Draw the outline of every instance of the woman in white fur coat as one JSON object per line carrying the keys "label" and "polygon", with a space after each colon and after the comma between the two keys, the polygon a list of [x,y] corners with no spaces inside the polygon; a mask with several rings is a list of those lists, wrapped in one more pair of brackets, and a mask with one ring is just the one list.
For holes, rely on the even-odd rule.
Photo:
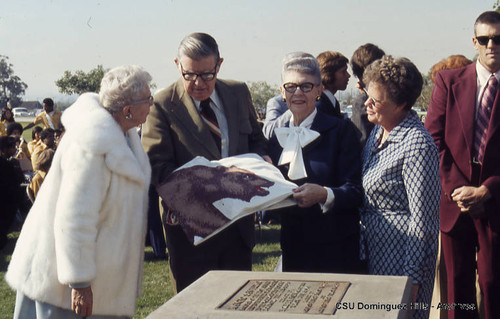
{"label": "woman in white fur coat", "polygon": [[141,291],[145,233],[146,229],[147,193],[150,182],[150,167],[148,158],[142,148],[136,127],[145,122],[153,100],[149,87],[151,76],[139,66],[123,66],[111,70],[103,78],[99,95],[92,93],[83,94],[62,116],[62,122],[66,130],[53,159],[53,163],[22,229],[5,278],[17,292],[14,318],[131,318],[135,311],[135,302]]}

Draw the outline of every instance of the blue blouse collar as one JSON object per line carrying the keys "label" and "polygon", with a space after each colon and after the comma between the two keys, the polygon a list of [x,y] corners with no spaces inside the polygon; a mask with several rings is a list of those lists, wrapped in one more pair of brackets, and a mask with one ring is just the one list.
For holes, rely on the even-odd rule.
{"label": "blue blouse collar", "polygon": [[[397,143],[402,141],[410,129],[418,125],[423,125],[419,119],[417,114],[414,110],[410,110],[405,118],[395,127],[391,131],[384,142],[381,146],[387,143]],[[380,140],[381,135],[383,131],[382,127],[378,125],[377,128],[375,141]]]}

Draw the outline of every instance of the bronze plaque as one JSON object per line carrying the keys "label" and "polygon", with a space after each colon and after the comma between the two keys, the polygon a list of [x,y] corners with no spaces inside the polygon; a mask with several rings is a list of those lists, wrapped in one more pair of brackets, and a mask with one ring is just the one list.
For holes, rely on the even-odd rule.
{"label": "bronze plaque", "polygon": [[330,281],[308,281],[286,280],[249,280],[230,297],[217,308],[226,310],[245,311],[284,312],[305,314],[320,314],[331,315],[335,313],[336,309],[336,304],[341,301],[351,283],[350,282]]}

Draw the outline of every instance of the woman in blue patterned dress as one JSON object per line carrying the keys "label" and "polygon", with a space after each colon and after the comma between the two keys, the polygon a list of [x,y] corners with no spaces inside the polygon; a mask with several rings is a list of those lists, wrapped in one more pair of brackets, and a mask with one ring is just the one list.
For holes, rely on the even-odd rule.
{"label": "woman in blue patterned dress", "polygon": [[[362,256],[368,259],[369,273],[376,275],[400,275],[409,276],[414,284],[414,301],[430,305],[432,292],[436,257],[439,220],[438,220],[440,189],[438,170],[438,152],[429,133],[424,128],[417,115],[411,108],[420,94],[423,80],[419,71],[411,61],[405,58],[395,59],[389,55],[372,63],[365,71],[363,80],[367,85],[368,98],[365,104],[369,121],[376,125],[369,137],[362,156],[363,185],[365,192],[364,206],[361,211],[362,231]],[[429,311],[417,310],[414,318],[427,318]]]}

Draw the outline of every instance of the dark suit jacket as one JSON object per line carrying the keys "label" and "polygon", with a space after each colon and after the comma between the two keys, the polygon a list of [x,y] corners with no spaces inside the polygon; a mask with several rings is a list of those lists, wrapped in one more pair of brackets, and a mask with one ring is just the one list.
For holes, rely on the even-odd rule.
{"label": "dark suit jacket", "polygon": [[374,126],[374,124],[368,121],[367,115],[366,108],[364,104],[367,99],[366,93],[363,93],[355,98],[352,105],[352,115],[350,119],[357,129],[358,134],[362,148],[366,144],[366,140],[367,140]]}
{"label": "dark suit jacket", "polygon": [[328,115],[342,119],[343,117],[339,105],[334,105],[325,93],[321,93],[320,99],[316,104],[317,109]]}
{"label": "dark suit jacket", "polygon": [[[441,201],[440,215],[441,231],[448,232],[453,228],[460,214],[460,208],[450,199],[454,189],[465,185],[480,186],[471,184],[471,176],[472,172],[471,161],[474,144],[475,112],[477,84],[476,64],[471,64],[463,68],[439,72],[436,76],[435,85],[425,123],[425,127],[429,130],[440,152],[440,176],[443,194]],[[492,111],[482,169],[480,175],[480,184],[486,186],[493,197],[486,202],[486,208],[491,227],[497,229],[500,225],[500,96],[498,89]]]}
{"label": "dark suit jacket", "polygon": [[[334,204],[330,211],[323,213],[318,204],[308,208],[291,207],[283,209],[281,242],[284,249],[293,246],[298,242],[308,245],[336,245],[340,243],[351,248],[357,257],[359,250],[359,215],[358,208],[362,202],[360,145],[353,124],[349,121],[332,117],[318,110],[313,122],[311,129],[320,133],[319,137],[303,149],[303,158],[308,177],[294,182],[300,185],[307,183],[314,183],[331,188],[335,196]],[[282,149],[275,135],[269,140],[269,152],[274,163],[278,163]],[[288,165],[278,167],[286,178],[288,171]],[[334,258],[340,258],[332,251],[324,253]],[[349,243],[346,238],[355,238]]]}
{"label": "dark suit jacket", "polygon": [[274,133],[274,129],[277,127],[280,127],[284,125],[283,123],[288,122],[292,115],[288,108],[287,104],[283,100],[282,94],[280,94],[269,99],[266,105],[266,114],[262,131],[264,135],[267,139],[271,138]]}
{"label": "dark suit jacket", "polygon": [[[143,128],[142,143],[149,157],[152,168],[152,183],[156,186],[161,185],[171,172],[197,156],[202,156],[210,160],[219,160],[221,155],[209,130],[201,118],[192,98],[186,93],[181,78],[169,87],[158,92],[155,96],[154,104]],[[229,137],[229,156],[252,152],[262,155],[266,154],[265,148],[266,142],[261,132],[248,88],[244,83],[224,80],[217,80],[215,88],[222,102],[228,125]],[[253,223],[242,231],[242,236],[250,243],[248,238],[253,237]]]}

